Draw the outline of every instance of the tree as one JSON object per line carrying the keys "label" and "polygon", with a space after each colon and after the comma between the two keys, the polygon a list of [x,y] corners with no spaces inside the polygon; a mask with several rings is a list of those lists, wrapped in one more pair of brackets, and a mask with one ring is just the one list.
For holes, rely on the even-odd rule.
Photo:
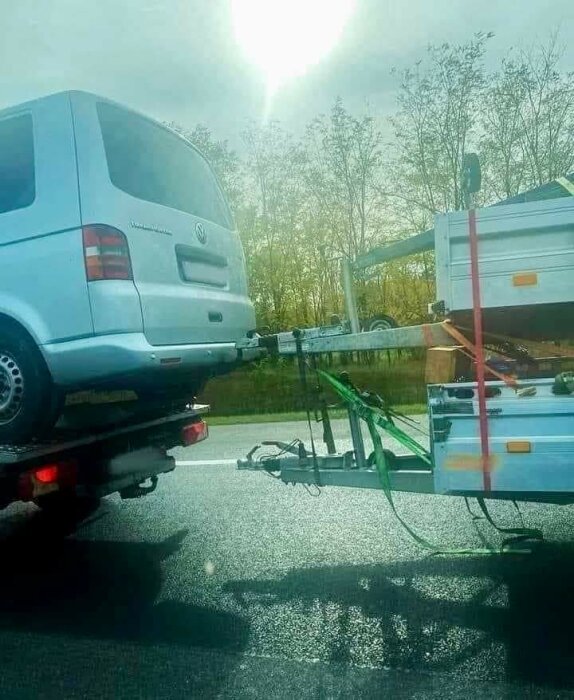
{"label": "tree", "polygon": [[427,228],[434,213],[463,208],[463,198],[460,186],[460,170],[463,153],[472,148],[484,84],[483,58],[488,40],[493,34],[478,33],[468,44],[453,46],[447,43],[429,47],[426,63],[418,62],[414,68],[403,71],[397,100],[399,108],[397,115],[391,121],[394,128],[395,154],[390,180],[386,184],[386,192],[400,203],[410,218],[414,217]]}
{"label": "tree", "polygon": [[263,127],[250,126],[242,135],[246,150],[247,189],[251,215],[242,231],[242,237],[252,268],[252,277],[257,276],[255,301],[263,322],[275,329],[284,329],[292,315],[293,302],[303,259],[299,254],[300,236],[300,218],[305,192],[301,176],[302,155],[299,144],[275,122]]}
{"label": "tree", "polygon": [[521,190],[528,181],[522,131],[522,113],[526,96],[524,85],[525,81],[525,67],[507,57],[502,60],[501,70],[492,75],[484,95],[483,107],[481,111],[482,133],[480,141],[480,153],[482,162],[484,195],[487,200],[496,200],[512,196]]}
{"label": "tree", "polygon": [[501,70],[493,75],[485,97],[485,105],[483,111],[483,135],[481,149],[486,167],[487,181],[491,195],[497,198],[511,196],[523,189],[543,184],[557,177],[571,172],[574,167],[574,100],[573,73],[560,74],[559,65],[563,52],[558,45],[556,35],[552,35],[547,45],[527,52],[521,52],[517,58],[503,59]]}
{"label": "tree", "polygon": [[[574,170],[574,99],[573,74],[560,71],[561,51],[554,36],[546,46],[529,52],[510,52],[491,75],[484,72],[483,60],[491,34],[479,33],[463,45],[430,46],[424,59],[400,75],[396,115],[391,119],[392,143],[386,143],[380,123],[370,115],[349,113],[340,97],[329,112],[311,121],[299,139],[276,123],[250,127],[242,133],[241,156],[200,124],[192,130],[170,125],[207,155],[230,200],[246,254],[251,296],[255,303],[259,323],[275,330],[326,322],[330,313],[343,311],[339,269],[341,255],[353,258],[371,248],[432,227],[434,214],[464,207],[460,183],[460,166],[465,151],[478,150],[484,171],[481,203],[490,203]],[[360,314],[365,318],[385,311],[404,323],[415,323],[425,319],[427,302],[434,298],[434,263],[432,254],[423,254],[372,269],[370,278],[357,281]]]}
{"label": "tree", "polygon": [[341,98],[337,98],[329,116],[321,116],[313,120],[307,128],[305,140],[305,181],[310,197],[328,228],[329,241],[338,253],[353,258],[367,249],[380,235],[378,211],[380,196],[377,189],[381,175],[383,138],[374,118],[368,115],[358,118],[350,114],[344,107]]}

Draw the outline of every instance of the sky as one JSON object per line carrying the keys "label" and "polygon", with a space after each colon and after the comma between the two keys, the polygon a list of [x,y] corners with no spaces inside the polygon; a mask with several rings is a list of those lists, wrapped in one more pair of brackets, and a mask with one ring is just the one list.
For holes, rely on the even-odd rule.
{"label": "sky", "polygon": [[[117,100],[155,118],[191,127],[202,122],[217,136],[235,141],[249,120],[262,120],[267,86],[260,68],[252,64],[236,39],[229,0],[0,0],[0,108],[62,90],[83,89]],[[364,110],[385,117],[394,111],[397,83],[392,67],[403,69],[423,57],[428,43],[465,42],[478,30],[494,32],[487,59],[492,68],[511,46],[526,48],[546,40],[551,32],[558,30],[562,43],[567,46],[562,65],[567,70],[574,69],[574,47],[569,39],[574,33],[574,2],[570,0],[393,0],[354,0],[354,9],[333,49],[304,75],[294,78],[279,88],[272,104],[271,117],[296,131],[317,114],[327,112],[338,95],[351,110]],[[297,51],[297,34],[294,30],[292,40],[293,51]]]}

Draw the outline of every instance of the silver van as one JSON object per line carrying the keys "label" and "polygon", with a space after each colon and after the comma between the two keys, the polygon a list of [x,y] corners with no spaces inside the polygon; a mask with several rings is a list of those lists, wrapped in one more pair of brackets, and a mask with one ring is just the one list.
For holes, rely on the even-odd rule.
{"label": "silver van", "polygon": [[211,373],[224,371],[238,361],[234,342],[255,327],[254,309],[248,297],[244,255],[226,200],[207,161],[191,144],[162,125],[106,99],[85,92],[71,91],[46,97],[0,112],[0,442],[25,440],[53,422],[59,413],[63,393],[96,386],[130,388],[142,391],[195,394]]}

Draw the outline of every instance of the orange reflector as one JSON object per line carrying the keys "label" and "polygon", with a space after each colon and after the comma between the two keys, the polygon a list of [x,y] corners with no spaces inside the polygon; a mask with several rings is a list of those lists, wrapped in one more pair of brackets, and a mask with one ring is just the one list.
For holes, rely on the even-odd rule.
{"label": "orange reflector", "polygon": [[514,287],[523,286],[532,286],[538,284],[538,280],[537,273],[534,272],[530,273],[522,273],[513,275],[512,281]]}
{"label": "orange reflector", "polygon": [[531,447],[531,443],[528,441],[510,441],[506,443],[506,449],[508,453],[529,453],[532,451]]}
{"label": "orange reflector", "polygon": [[[444,459],[443,466],[445,469],[459,471],[483,471],[485,464],[482,455],[468,454],[451,454]],[[487,465],[490,472],[495,471],[499,466],[500,461],[498,455],[490,454],[487,461]]]}
{"label": "orange reflector", "polygon": [[38,482],[45,484],[54,483],[58,481],[59,473],[59,469],[57,464],[50,465],[46,465],[34,471],[34,476]]}

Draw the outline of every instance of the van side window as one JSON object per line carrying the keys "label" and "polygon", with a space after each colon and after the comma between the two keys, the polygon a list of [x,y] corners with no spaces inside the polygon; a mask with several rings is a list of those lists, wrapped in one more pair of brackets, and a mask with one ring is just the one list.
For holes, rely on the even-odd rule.
{"label": "van side window", "polygon": [[97,107],[110,178],[114,186],[135,197],[189,213],[211,221],[227,228],[233,227],[229,210],[221,190],[206,160],[190,145],[167,129],[121,108],[102,102]]}
{"label": "van side window", "polygon": [[32,204],[35,198],[35,173],[32,117],[28,113],[14,117],[10,117],[0,121],[0,214],[26,207]]}

